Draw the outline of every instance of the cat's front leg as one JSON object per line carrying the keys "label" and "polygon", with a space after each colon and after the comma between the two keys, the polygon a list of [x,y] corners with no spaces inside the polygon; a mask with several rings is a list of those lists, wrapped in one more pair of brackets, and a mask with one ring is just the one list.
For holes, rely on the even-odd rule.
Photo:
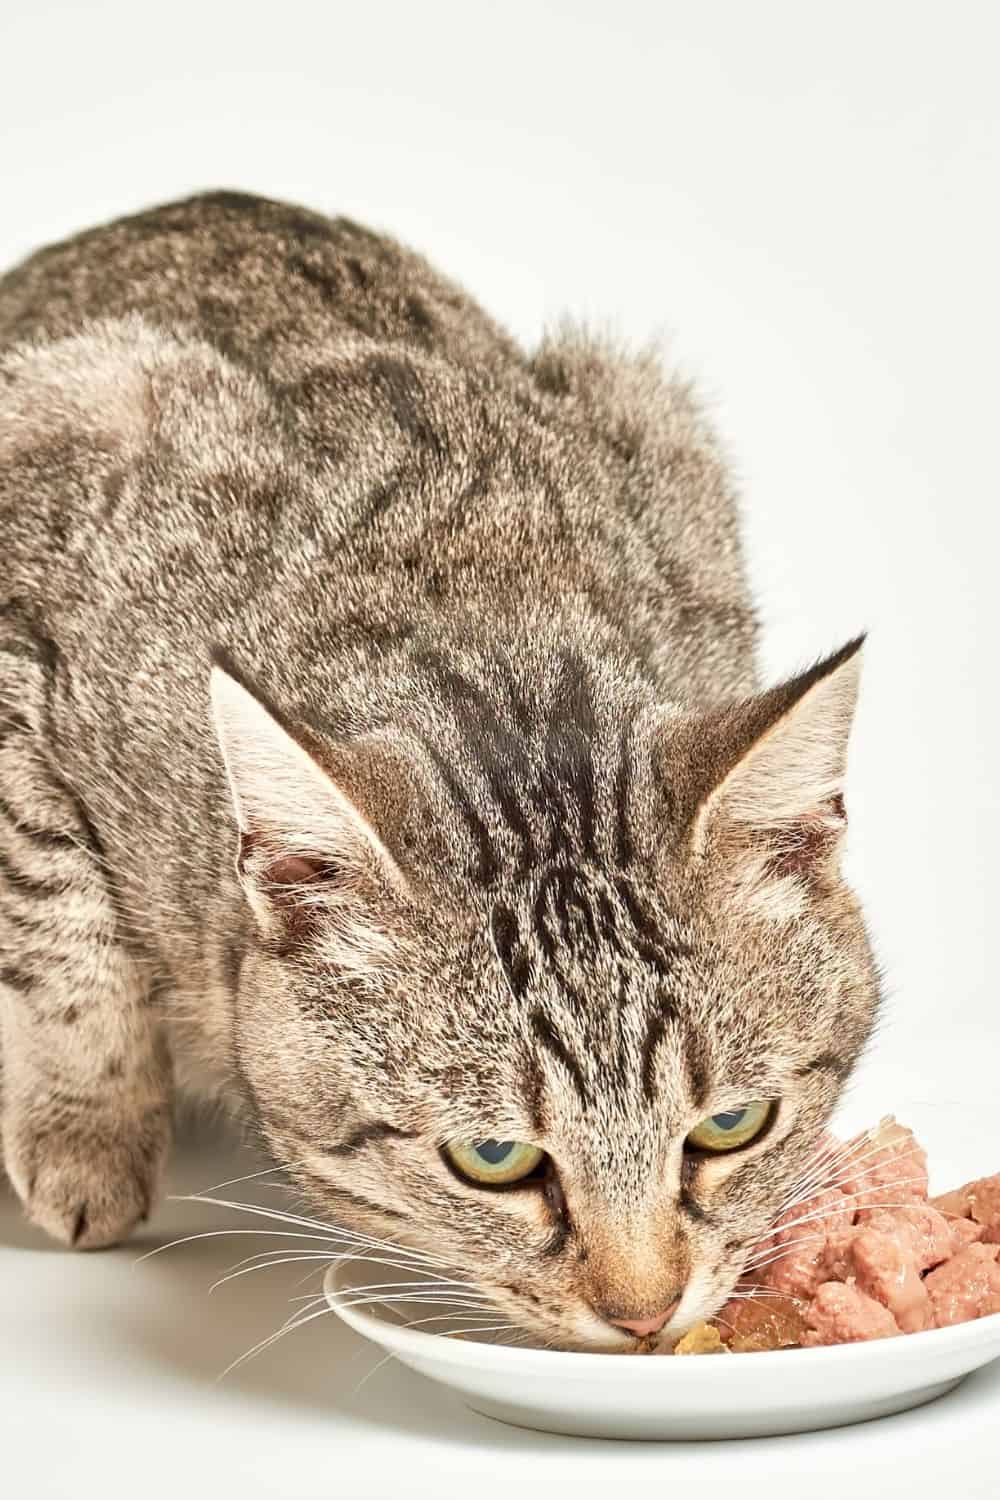
{"label": "cat's front leg", "polygon": [[119,939],[114,909],[100,863],[74,802],[49,775],[28,727],[9,720],[0,729],[0,1053],[2,1060],[0,1132],[5,1170],[31,1219],[55,1238],[77,1248],[96,1248],[117,1242],[150,1212],[171,1136],[170,1063],[155,1011],[148,1003],[148,983]]}

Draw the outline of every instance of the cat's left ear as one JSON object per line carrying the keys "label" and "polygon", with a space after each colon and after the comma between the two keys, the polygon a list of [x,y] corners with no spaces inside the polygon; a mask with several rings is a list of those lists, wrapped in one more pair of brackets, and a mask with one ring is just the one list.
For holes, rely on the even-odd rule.
{"label": "cat's left ear", "polygon": [[341,747],[334,752],[341,774],[321,763],[313,749],[218,661],[211,673],[212,708],[239,828],[238,872],[243,889],[260,925],[267,931],[290,929],[309,915],[335,915],[345,934],[352,929],[358,944],[378,941],[380,896],[406,890],[405,877],[359,802],[354,787],[372,779],[373,768],[361,747]]}
{"label": "cat's left ear", "polygon": [[690,829],[695,854],[707,851],[744,886],[759,887],[775,881],[807,881],[834,870],[846,824],[844,788],[848,741],[857,701],[863,640],[861,636],[807,671],[750,701],[724,729],[731,748],[724,772],[701,801]]}

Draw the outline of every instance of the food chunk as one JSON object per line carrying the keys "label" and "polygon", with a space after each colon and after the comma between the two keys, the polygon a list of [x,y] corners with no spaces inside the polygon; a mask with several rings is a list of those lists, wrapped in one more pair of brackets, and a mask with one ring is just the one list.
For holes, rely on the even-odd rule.
{"label": "food chunk", "polygon": [[882,1121],[876,1132],[866,1139],[861,1140],[846,1166],[846,1172],[839,1184],[843,1193],[852,1200],[855,1209],[924,1201],[928,1192],[926,1154],[909,1129],[900,1125],[890,1115]]}
{"label": "food chunk", "polygon": [[950,1260],[928,1274],[924,1284],[933,1309],[935,1326],[942,1327],[1000,1311],[1000,1267],[997,1263],[1000,1245],[973,1243],[963,1249]]}
{"label": "food chunk", "polygon": [[974,1184],[968,1183],[961,1187],[954,1189],[930,1199],[930,1205],[947,1217],[971,1218],[971,1190]]}
{"label": "food chunk", "polygon": [[944,1215],[926,1203],[915,1203],[906,1207],[891,1211],[864,1209],[857,1213],[857,1225],[895,1237],[907,1247],[915,1262],[919,1274],[947,1260],[954,1251],[955,1246],[952,1226]]}
{"label": "food chunk", "polygon": [[732,1298],[714,1318],[733,1353],[755,1352],[792,1347],[801,1343],[807,1326],[803,1314],[805,1303],[794,1299],[765,1295]]}
{"label": "food chunk", "polygon": [[734,1353],[868,1340],[941,1327],[1000,1311],[1000,1174],[973,1181],[928,1201],[927,1157],[908,1129],[889,1117],[842,1148],[829,1136],[811,1164],[809,1180],[820,1184],[813,1193],[781,1214],[768,1237],[754,1246],[748,1260],[751,1268],[713,1322],[723,1343]]}
{"label": "food chunk", "polygon": [[1000,1222],[1000,1173],[973,1180],[956,1189],[930,1200],[931,1205],[946,1215],[972,1219],[980,1224],[989,1225]]}
{"label": "food chunk", "polygon": [[954,1219],[950,1226],[952,1242],[952,1253],[956,1254],[970,1244],[982,1240],[995,1243],[1000,1236],[1000,1225],[989,1229],[971,1219]]}
{"label": "food chunk", "polygon": [[901,1331],[889,1310],[854,1285],[829,1281],[820,1286],[808,1310],[808,1327],[801,1342],[807,1347],[862,1341],[894,1336]]}
{"label": "food chunk", "polygon": [[901,1332],[916,1332],[932,1327],[934,1319],[929,1295],[921,1278],[910,1245],[904,1240],[874,1229],[864,1228],[857,1232],[850,1249],[850,1256],[859,1289],[886,1308],[892,1315]]}
{"label": "food chunk", "polygon": [[854,1207],[839,1189],[823,1189],[807,1200],[786,1211],[776,1222],[771,1238],[761,1248],[760,1257],[775,1252],[760,1278],[768,1287],[790,1299],[803,1299],[811,1296],[825,1276],[824,1259],[829,1236],[850,1228],[853,1222]]}
{"label": "food chunk", "polygon": [[724,1353],[730,1352],[723,1340],[717,1327],[705,1322],[695,1324],[675,1345],[673,1351],[674,1355],[694,1355]]}
{"label": "food chunk", "polygon": [[821,1188],[806,1200],[786,1210],[775,1222],[770,1241],[773,1246],[798,1244],[853,1224],[855,1210],[854,1205],[839,1188]]}
{"label": "food chunk", "polygon": [[821,1233],[817,1233],[812,1242],[794,1245],[783,1255],[772,1262],[765,1269],[767,1287],[791,1300],[806,1300],[814,1294],[818,1286],[826,1277],[824,1266],[825,1242]]}

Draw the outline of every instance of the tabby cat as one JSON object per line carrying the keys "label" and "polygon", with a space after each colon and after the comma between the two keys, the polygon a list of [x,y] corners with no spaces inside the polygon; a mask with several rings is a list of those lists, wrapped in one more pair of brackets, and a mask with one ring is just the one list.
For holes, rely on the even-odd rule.
{"label": "tabby cat", "polygon": [[528,354],[418,256],[350,221],[221,191],[152,210],[37,253],[0,280],[0,988],[3,1162],[30,1219],[69,1246],[112,1245],[150,1213],[162,1175],[177,1092],[207,1095],[243,1113],[321,1217],[446,1262],[512,1323],[563,1347],[625,1351],[673,1337],[721,1304],[777,1210],[794,1190],[875,1018],[879,983],[862,914],[840,872],[845,752],[857,691],[860,640],[764,691],[733,492],[718,447],[690,391],[647,356],[565,328]]}

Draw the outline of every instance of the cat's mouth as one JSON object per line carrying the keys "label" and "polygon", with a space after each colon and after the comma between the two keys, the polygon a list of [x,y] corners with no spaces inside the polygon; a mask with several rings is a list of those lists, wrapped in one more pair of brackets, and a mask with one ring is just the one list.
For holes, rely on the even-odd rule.
{"label": "cat's mouth", "polygon": [[658,1328],[638,1331],[616,1326],[614,1322],[602,1316],[586,1301],[581,1301],[575,1310],[570,1307],[560,1310],[553,1308],[549,1318],[536,1318],[537,1336],[545,1347],[571,1352],[585,1352],[631,1356],[662,1354],[669,1351],[700,1316],[698,1312],[682,1311],[679,1298],[665,1322]]}

